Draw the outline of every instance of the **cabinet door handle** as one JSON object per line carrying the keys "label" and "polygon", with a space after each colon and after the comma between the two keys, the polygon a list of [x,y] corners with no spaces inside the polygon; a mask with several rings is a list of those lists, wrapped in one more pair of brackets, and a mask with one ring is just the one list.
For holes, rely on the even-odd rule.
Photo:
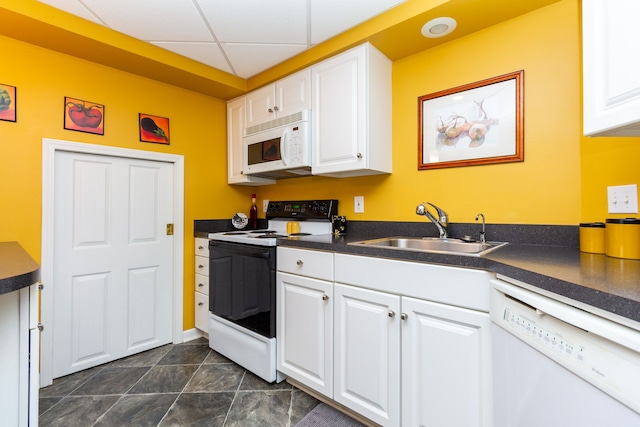
{"label": "cabinet door handle", "polygon": [[296,263],[298,266],[302,266],[303,265],[303,261],[300,259],[299,258],[296,262]]}
{"label": "cabinet door handle", "polygon": [[361,153],[358,153],[357,156],[358,159],[362,159],[363,157]]}
{"label": "cabinet door handle", "polygon": [[43,283],[40,282],[38,285],[38,289],[39,291],[43,291],[44,290],[44,286]]}
{"label": "cabinet door handle", "polygon": [[204,287],[204,284],[203,283],[199,283],[198,286],[199,287]]}
{"label": "cabinet door handle", "polygon": [[202,246],[198,246],[198,250],[202,250],[205,248]]}
{"label": "cabinet door handle", "polygon": [[202,265],[198,265],[198,269],[202,269],[205,267]]}
{"label": "cabinet door handle", "polygon": [[200,305],[200,307],[204,305],[204,303],[203,302],[199,302],[198,305],[199,307]]}
{"label": "cabinet door handle", "polygon": [[44,325],[42,323],[38,323],[37,325],[37,329],[41,332],[44,331]]}
{"label": "cabinet door handle", "polygon": [[406,313],[402,313],[401,315],[401,319],[403,320],[407,320],[408,319],[408,315]]}
{"label": "cabinet door handle", "polygon": [[393,310],[389,310],[388,315],[388,317],[393,318],[395,316],[395,312]]}
{"label": "cabinet door handle", "polygon": [[279,109],[276,105],[275,107],[274,105],[273,110],[277,112],[278,110],[279,112]]}
{"label": "cabinet door handle", "polygon": [[273,113],[275,111],[271,108],[269,108],[268,111],[269,113]]}
{"label": "cabinet door handle", "polygon": [[325,301],[327,301],[329,298],[329,296],[325,294],[322,296],[322,300]]}

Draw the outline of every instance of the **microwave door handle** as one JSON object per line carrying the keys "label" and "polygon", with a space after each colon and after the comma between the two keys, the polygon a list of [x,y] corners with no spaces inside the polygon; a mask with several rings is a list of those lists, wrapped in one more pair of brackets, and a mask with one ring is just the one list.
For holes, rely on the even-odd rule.
{"label": "microwave door handle", "polygon": [[289,140],[290,135],[289,128],[286,128],[283,133],[282,137],[281,138],[281,158],[284,166],[287,166],[289,162]]}

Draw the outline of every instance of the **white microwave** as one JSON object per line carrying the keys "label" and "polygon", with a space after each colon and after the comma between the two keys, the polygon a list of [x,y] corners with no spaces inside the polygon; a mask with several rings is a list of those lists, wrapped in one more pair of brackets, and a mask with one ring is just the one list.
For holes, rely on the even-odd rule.
{"label": "white microwave", "polygon": [[245,134],[243,140],[243,174],[275,179],[311,175],[311,135],[310,110],[305,110],[301,112],[287,116],[245,129]]}

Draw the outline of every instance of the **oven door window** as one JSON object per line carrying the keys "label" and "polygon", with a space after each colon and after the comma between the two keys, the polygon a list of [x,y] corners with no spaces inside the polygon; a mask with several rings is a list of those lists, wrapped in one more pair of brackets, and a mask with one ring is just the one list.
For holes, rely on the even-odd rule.
{"label": "oven door window", "polygon": [[276,272],[275,257],[276,248],[226,242],[210,241],[210,271],[209,308],[212,313],[268,337],[275,337],[275,276]]}
{"label": "oven door window", "polygon": [[268,162],[277,161],[282,159],[282,154],[280,148],[280,143],[281,139],[279,137],[247,145],[248,165],[255,165]]}

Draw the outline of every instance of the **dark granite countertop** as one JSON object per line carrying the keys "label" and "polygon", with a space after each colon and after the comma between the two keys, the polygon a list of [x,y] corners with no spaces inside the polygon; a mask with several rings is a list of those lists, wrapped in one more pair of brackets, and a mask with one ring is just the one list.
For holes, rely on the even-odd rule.
{"label": "dark granite countertop", "polygon": [[[348,232],[345,236],[326,235],[279,239],[279,245],[284,246],[330,251],[351,254],[381,257],[462,267],[484,269],[506,277],[518,280],[541,289],[636,322],[640,322],[640,260],[630,260],[614,258],[601,254],[584,253],[579,251],[578,227],[564,226],[533,226],[487,225],[488,240],[509,242],[509,244],[480,257],[429,253],[372,247],[354,246],[347,243],[383,237],[399,236],[422,237],[427,226],[423,223],[350,222]],[[454,228],[453,236],[474,235],[478,224],[459,224]]]}
{"label": "dark granite countertop", "polygon": [[40,267],[22,247],[16,242],[0,242],[0,294],[12,292],[36,283],[40,280]]}

